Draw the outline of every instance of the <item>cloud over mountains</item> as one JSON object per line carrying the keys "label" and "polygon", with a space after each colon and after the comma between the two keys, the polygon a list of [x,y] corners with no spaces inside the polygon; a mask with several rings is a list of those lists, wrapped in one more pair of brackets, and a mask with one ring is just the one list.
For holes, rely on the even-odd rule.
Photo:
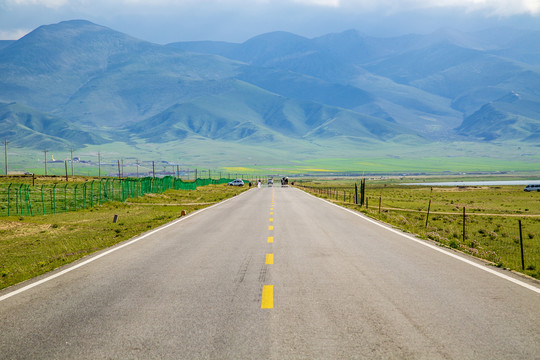
{"label": "cloud over mountains", "polygon": [[180,40],[209,40],[244,41],[257,34],[279,30],[284,30],[311,37],[354,28],[371,35],[397,35],[414,32],[429,33],[441,27],[451,27],[466,31],[489,27],[507,26],[540,29],[540,0],[321,0],[125,0],[93,0],[91,6],[87,0],[6,0],[0,4],[0,38],[13,39],[44,23],[53,23],[68,19],[88,19],[153,42],[164,43]]}

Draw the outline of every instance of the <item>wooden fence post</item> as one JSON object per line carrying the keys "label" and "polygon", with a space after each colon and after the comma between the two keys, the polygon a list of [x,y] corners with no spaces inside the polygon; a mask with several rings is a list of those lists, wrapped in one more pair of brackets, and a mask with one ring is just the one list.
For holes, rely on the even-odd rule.
{"label": "wooden fence post", "polygon": [[522,229],[522,225],[521,220],[518,220],[519,226],[520,243],[521,255],[522,270],[525,270],[524,255],[523,244]]}
{"label": "wooden fence post", "polygon": [[428,225],[429,214],[430,212],[431,199],[429,201],[427,213],[425,227],[426,229]]}
{"label": "wooden fence post", "polygon": [[466,224],[465,226],[466,220],[466,210],[464,206],[463,209],[463,243],[465,243],[466,237]]}

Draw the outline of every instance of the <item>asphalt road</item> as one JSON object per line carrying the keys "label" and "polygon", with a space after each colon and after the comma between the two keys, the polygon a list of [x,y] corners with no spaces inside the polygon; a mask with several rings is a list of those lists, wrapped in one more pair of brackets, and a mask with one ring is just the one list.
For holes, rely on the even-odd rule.
{"label": "asphalt road", "polygon": [[537,283],[485,265],[468,257],[451,256],[454,252],[432,247],[295,189],[277,187],[251,190],[237,197],[117,247],[57,271],[54,278],[44,277],[0,292],[0,359],[392,359],[540,359],[540,291]]}

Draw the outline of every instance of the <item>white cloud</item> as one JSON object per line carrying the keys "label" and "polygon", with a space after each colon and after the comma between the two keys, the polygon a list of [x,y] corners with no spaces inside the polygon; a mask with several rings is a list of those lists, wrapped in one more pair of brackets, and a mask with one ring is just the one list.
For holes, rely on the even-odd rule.
{"label": "white cloud", "polygon": [[5,40],[17,40],[28,34],[28,33],[32,31],[32,29],[16,29],[14,30],[8,30],[4,31],[0,30],[0,39]]}
{"label": "white cloud", "polygon": [[342,6],[350,9],[371,10],[378,10],[393,13],[418,9],[440,8],[456,8],[464,10],[466,12],[483,12],[489,15],[508,16],[523,14],[539,15],[540,11],[540,0],[340,0]]}
{"label": "white cloud", "polygon": [[68,4],[69,0],[7,0],[7,3],[13,5],[21,5],[25,6],[32,5],[40,5],[53,9],[59,8],[63,6]]}
{"label": "white cloud", "polygon": [[393,13],[417,9],[436,8],[459,8],[467,12],[484,12],[490,15],[508,16],[520,14],[527,14],[536,15],[540,14],[540,0],[96,0],[92,1],[82,0],[5,0],[8,5],[15,6],[41,5],[53,9],[58,9],[63,7],[104,9],[124,7],[153,8],[166,8],[175,9],[188,7],[192,8],[198,6],[203,8],[215,6],[221,8],[234,8],[240,11],[245,8],[251,8],[263,5],[267,7],[281,7],[289,5],[298,5],[349,9],[357,12],[370,11],[380,11],[388,13]]}
{"label": "white cloud", "polygon": [[453,7],[464,8],[467,12],[480,11],[485,11],[491,15],[508,16],[527,13],[529,14],[536,15],[540,13],[540,0],[441,0],[433,2],[433,7]]}
{"label": "white cloud", "polygon": [[330,7],[336,7],[336,8],[340,6],[340,0],[291,0],[295,3],[297,3],[309,5],[323,6]]}

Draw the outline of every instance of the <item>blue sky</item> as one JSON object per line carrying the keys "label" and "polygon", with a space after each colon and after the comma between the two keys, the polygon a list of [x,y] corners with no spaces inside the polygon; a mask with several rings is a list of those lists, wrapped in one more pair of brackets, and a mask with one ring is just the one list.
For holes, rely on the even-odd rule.
{"label": "blue sky", "polygon": [[163,44],[176,41],[203,40],[216,40],[241,42],[259,34],[279,30],[292,32],[302,36],[311,37],[352,29],[356,29],[368,35],[389,36],[407,33],[429,33],[442,28],[449,28],[462,31],[473,31],[502,26],[540,30],[540,0],[0,0],[0,39],[17,39],[39,26],[74,19],[84,19],[123,32],[141,39]]}

